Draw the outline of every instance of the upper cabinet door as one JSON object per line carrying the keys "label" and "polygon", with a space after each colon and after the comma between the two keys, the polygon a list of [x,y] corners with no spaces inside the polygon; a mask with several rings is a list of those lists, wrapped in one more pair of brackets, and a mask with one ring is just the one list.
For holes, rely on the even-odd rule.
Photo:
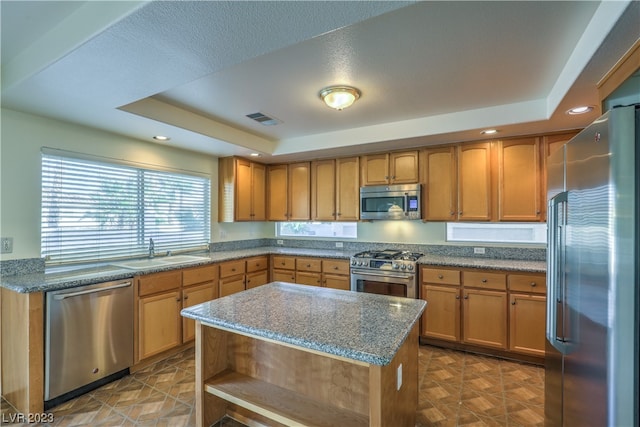
{"label": "upper cabinet door", "polygon": [[492,219],[491,166],[491,142],[484,142],[482,143],[463,144],[458,147],[457,155],[458,161],[458,219],[461,221],[488,221]]}
{"label": "upper cabinet door", "polygon": [[267,169],[267,219],[273,221],[284,221],[288,220],[288,166],[286,165],[269,165]]}
{"label": "upper cabinet door", "polygon": [[535,137],[505,141],[501,141],[498,145],[498,208],[500,221],[541,221],[541,194],[540,185],[541,181],[540,144],[539,138]]}
{"label": "upper cabinet door", "polygon": [[452,221],[457,219],[457,188],[455,147],[451,146],[449,147],[435,148],[425,150],[425,175],[424,200],[423,213],[424,219],[431,221]]}
{"label": "upper cabinet door", "polygon": [[336,219],[340,221],[355,221],[359,220],[359,173],[360,169],[358,156],[357,157],[343,158],[336,160]]}
{"label": "upper cabinet door", "polygon": [[334,160],[312,161],[312,188],[311,192],[312,198],[312,219],[322,221],[332,221],[336,219],[336,169]]}
{"label": "upper cabinet door", "polygon": [[576,130],[571,132],[544,136],[542,144],[542,154],[541,158],[542,162],[541,193],[541,198],[542,202],[541,209],[542,212],[541,217],[541,221],[546,221],[546,209],[547,187],[547,161],[548,157],[567,143],[580,131]]}
{"label": "upper cabinet door", "polygon": [[262,221],[266,220],[266,166],[258,163],[252,163],[251,184],[252,208],[252,221]]}
{"label": "upper cabinet door", "polygon": [[311,216],[310,207],[310,183],[311,179],[310,168],[310,162],[303,162],[299,163],[289,164],[288,194],[289,202],[289,220],[294,221],[301,221],[310,220]]}
{"label": "upper cabinet door", "polygon": [[379,154],[375,155],[362,156],[361,160],[362,180],[362,186],[381,185],[385,185],[389,183],[389,154]]}
{"label": "upper cabinet door", "polygon": [[389,154],[389,169],[390,175],[389,184],[408,184],[417,183],[419,180],[418,157],[418,151],[410,151],[406,152],[393,152]]}
{"label": "upper cabinet door", "polygon": [[236,204],[235,221],[252,221],[252,169],[250,161],[243,159],[236,159],[236,196],[235,198]]}

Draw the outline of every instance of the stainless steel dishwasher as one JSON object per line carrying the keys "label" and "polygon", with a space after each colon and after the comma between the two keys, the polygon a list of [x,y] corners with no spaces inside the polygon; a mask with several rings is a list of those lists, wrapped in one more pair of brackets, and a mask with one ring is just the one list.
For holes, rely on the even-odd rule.
{"label": "stainless steel dishwasher", "polygon": [[110,381],[128,374],[129,368],[133,363],[133,288],[131,279],[122,280],[50,292],[46,292],[45,347],[45,408],[49,408]]}

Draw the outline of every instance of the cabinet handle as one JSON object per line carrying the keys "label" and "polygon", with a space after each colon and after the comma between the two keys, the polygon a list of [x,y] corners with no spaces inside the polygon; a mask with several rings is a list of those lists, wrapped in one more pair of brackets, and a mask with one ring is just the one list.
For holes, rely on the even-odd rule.
{"label": "cabinet handle", "polygon": [[458,212],[459,216],[462,216],[464,214],[462,213],[464,212],[460,211]]}
{"label": "cabinet handle", "polygon": [[512,301],[511,305],[512,303],[512,305],[516,305],[516,301],[514,301],[516,300]]}
{"label": "cabinet handle", "polygon": [[455,212],[454,211],[450,211],[450,216],[454,216]]}
{"label": "cabinet handle", "polygon": [[487,283],[487,279],[482,279],[481,282],[483,283]]}
{"label": "cabinet handle", "polygon": [[441,274],[439,274],[438,277],[439,279],[443,279],[443,275]]}
{"label": "cabinet handle", "polygon": [[341,216],[341,213],[339,212],[335,215],[340,216]]}
{"label": "cabinet handle", "polygon": [[461,296],[457,295],[454,297],[458,300],[461,298],[459,297]]}
{"label": "cabinet handle", "polygon": [[396,178],[395,174],[394,176],[391,177],[394,181]]}
{"label": "cabinet handle", "polygon": [[536,282],[531,282],[530,285],[531,287],[535,287],[536,286]]}
{"label": "cabinet handle", "polygon": [[338,266],[334,266],[334,270],[339,270],[339,267]]}
{"label": "cabinet handle", "polygon": [[541,212],[542,211],[538,210],[536,212],[537,215],[541,214]]}
{"label": "cabinet handle", "polygon": [[468,299],[469,297],[470,296],[466,295],[465,294],[464,299]]}
{"label": "cabinet handle", "polygon": [[177,298],[176,301],[179,302],[181,301],[181,298]]}
{"label": "cabinet handle", "polygon": [[281,261],[281,265],[285,266],[283,265],[287,264],[283,261],[282,263]]}
{"label": "cabinet handle", "polygon": [[312,266],[309,264],[308,263],[306,267],[309,268]]}
{"label": "cabinet handle", "polygon": [[182,298],[185,300],[189,299],[188,298],[188,295],[186,295]]}
{"label": "cabinet handle", "polygon": [[389,178],[389,176],[385,176],[385,180],[388,180]]}

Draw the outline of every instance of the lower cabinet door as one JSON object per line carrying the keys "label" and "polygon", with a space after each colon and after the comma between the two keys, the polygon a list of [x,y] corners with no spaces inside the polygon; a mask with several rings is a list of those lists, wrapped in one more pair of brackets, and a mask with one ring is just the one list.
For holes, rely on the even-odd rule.
{"label": "lower cabinet door", "polygon": [[422,336],[455,342],[460,341],[460,289],[457,287],[422,285],[422,299],[427,300],[427,307],[422,317]]}
{"label": "lower cabinet door", "polygon": [[463,342],[483,346],[502,349],[507,349],[507,299],[506,292],[478,290],[474,289],[463,289]]}
{"label": "lower cabinet door", "polygon": [[307,272],[302,272],[298,271],[296,274],[296,283],[298,284],[316,286],[321,286],[321,273]]}
{"label": "lower cabinet door", "polygon": [[180,291],[176,291],[140,298],[138,302],[138,316],[139,324],[138,343],[139,361],[146,358],[170,349],[179,345],[182,343],[180,312],[182,305]]}
{"label": "lower cabinet door", "polygon": [[[204,284],[183,289],[183,308],[185,308],[212,300],[215,298],[215,290],[216,282],[208,282]],[[195,338],[195,320],[182,317],[182,341],[185,343]]]}
{"label": "lower cabinet door", "polygon": [[539,356],[545,356],[545,350],[546,297],[540,295],[510,294],[509,317],[509,324],[510,332],[509,349],[515,352]]}
{"label": "lower cabinet door", "polygon": [[350,290],[350,277],[345,275],[323,274],[323,285],[328,288],[346,290]]}
{"label": "lower cabinet door", "polygon": [[244,274],[237,276],[229,277],[219,280],[219,296],[222,297],[236,293],[245,290],[245,278]]}
{"label": "lower cabinet door", "polygon": [[246,274],[246,289],[254,288],[268,283],[268,270],[255,272]]}

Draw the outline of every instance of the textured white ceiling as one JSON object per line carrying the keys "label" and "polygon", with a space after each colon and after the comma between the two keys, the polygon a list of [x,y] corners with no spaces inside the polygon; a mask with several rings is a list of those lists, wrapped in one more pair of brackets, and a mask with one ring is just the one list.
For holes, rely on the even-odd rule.
{"label": "textured white ceiling", "polygon": [[[505,135],[583,127],[598,115],[570,119],[563,111],[575,102],[598,103],[595,83],[640,35],[638,2],[530,2],[189,2],[167,1],[141,2],[1,2],[2,17],[2,104],[7,107],[105,129],[145,140],[158,133],[171,135],[173,145],[217,155],[246,154],[250,151],[261,151],[266,161],[355,153],[388,148],[388,140],[396,140],[394,147],[440,143],[479,138],[478,129],[498,126]],[[351,84],[362,90],[362,97],[352,108],[339,112],[328,109],[318,100],[319,89],[330,84]],[[284,122],[267,128],[244,117],[259,110]],[[51,19],[37,22],[24,18],[47,10]],[[23,25],[4,25],[16,21]]]}

